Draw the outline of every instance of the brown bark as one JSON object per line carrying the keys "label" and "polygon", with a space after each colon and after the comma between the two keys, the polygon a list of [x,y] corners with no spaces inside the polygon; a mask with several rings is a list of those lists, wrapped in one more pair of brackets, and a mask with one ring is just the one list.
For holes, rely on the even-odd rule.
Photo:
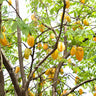
{"label": "brown bark", "polygon": [[[16,77],[18,81],[19,78],[19,74],[17,72]],[[15,90],[14,91],[15,94],[13,95],[18,96]]]}
{"label": "brown bark", "polygon": [[18,84],[18,81],[16,77],[12,67],[11,66],[9,62],[6,58],[2,51],[1,52],[3,60],[3,63],[8,72],[10,76],[15,89],[17,94],[19,95],[17,96],[24,96],[21,94],[21,90]]}
{"label": "brown bark", "polygon": [[[4,92],[4,76],[3,76],[3,71],[0,69],[0,96],[5,96],[5,92]],[[1,62],[0,62],[1,63]],[[1,64],[0,64],[1,65]]]}
{"label": "brown bark", "polygon": [[[4,87],[4,79],[2,66],[3,62],[2,61],[1,48],[1,44],[0,46],[0,96],[5,96]],[[1,12],[1,8],[2,4],[0,4],[0,35],[1,33],[1,27],[2,23]]]}
{"label": "brown bark", "polygon": [[[68,36],[64,35],[64,42],[65,48],[63,58],[67,53],[67,37]],[[64,29],[64,34],[65,34],[67,30],[67,26],[65,24]]]}
{"label": "brown bark", "polygon": [[[22,96],[27,96],[27,92],[24,87],[25,87],[26,81],[25,72],[24,72],[23,59],[22,52],[22,48],[21,41],[22,43],[21,38],[21,32],[19,26],[17,26],[17,31],[18,45],[18,52],[19,62],[21,75],[22,81]],[[18,14],[15,15],[19,18],[18,13],[19,15],[19,0],[15,0],[16,4],[16,10]],[[21,19],[21,18],[20,17],[20,19]]]}
{"label": "brown bark", "polygon": [[[21,38],[21,32],[19,27],[17,25],[17,30],[18,44],[18,55],[19,59],[20,69],[22,81],[23,85],[22,83],[23,87],[24,88],[26,80],[25,74],[24,71],[23,62],[22,51]],[[18,0],[14,0],[16,1],[16,10],[18,13],[19,15],[19,4]],[[16,15],[17,17],[19,16],[17,15]]]}

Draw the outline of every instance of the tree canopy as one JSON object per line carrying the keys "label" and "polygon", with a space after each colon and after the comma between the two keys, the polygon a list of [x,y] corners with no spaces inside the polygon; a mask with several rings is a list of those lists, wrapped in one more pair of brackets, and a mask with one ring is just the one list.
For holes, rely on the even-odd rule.
{"label": "tree canopy", "polygon": [[[19,0],[0,0],[0,96],[78,96],[82,95],[83,96],[88,96],[85,94],[92,94],[89,96],[96,96],[96,65],[96,10],[96,0],[25,0],[27,13],[26,14],[20,13],[22,9],[20,9],[23,5],[19,3]],[[27,18],[22,18],[21,14],[28,16]]]}

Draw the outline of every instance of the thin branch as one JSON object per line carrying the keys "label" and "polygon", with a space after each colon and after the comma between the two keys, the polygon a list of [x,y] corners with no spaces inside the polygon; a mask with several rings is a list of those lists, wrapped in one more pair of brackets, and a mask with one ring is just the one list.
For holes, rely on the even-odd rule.
{"label": "thin branch", "polygon": [[[31,60],[30,72],[31,74],[33,65],[34,59],[35,49],[35,45],[34,43],[33,50],[31,57],[32,59],[31,58],[32,62]],[[30,74],[29,73],[29,75],[30,75]]]}
{"label": "thin branch", "polygon": [[74,90],[86,83],[96,80],[96,78],[92,78],[94,79],[90,79],[82,82],[71,89],[70,91],[63,95],[64,96],[66,96],[72,92],[74,92]]}
{"label": "thin branch", "polygon": [[42,23],[44,26],[53,31],[57,39],[57,35],[56,32],[53,27],[50,27],[43,23]]}
{"label": "thin branch", "polygon": [[22,42],[25,47],[28,48],[26,44],[23,42]]}
{"label": "thin branch", "polygon": [[[22,19],[19,14],[17,10],[16,10],[12,4],[11,5],[11,6],[15,11],[19,18],[22,20]],[[5,0],[8,2],[6,3],[11,3],[7,1],[9,0]]]}
{"label": "thin branch", "polygon": [[55,47],[43,60],[38,63],[40,64],[36,65],[36,66],[32,72],[31,73],[27,82],[26,83],[26,89],[25,89],[26,91],[32,78],[34,72],[38,69],[40,65],[42,65],[43,62],[55,51],[57,47]]}
{"label": "thin branch", "polygon": [[[58,45],[58,42],[61,35],[63,24],[63,23],[65,12],[66,3],[65,0],[63,0],[64,5],[63,8],[63,15],[61,21],[60,32],[57,40],[56,45]],[[55,73],[54,77],[53,82],[57,80],[58,78],[59,73],[60,69],[63,64],[63,62],[60,62],[57,67]],[[56,96],[56,88],[57,82],[55,82],[52,88],[52,96]]]}

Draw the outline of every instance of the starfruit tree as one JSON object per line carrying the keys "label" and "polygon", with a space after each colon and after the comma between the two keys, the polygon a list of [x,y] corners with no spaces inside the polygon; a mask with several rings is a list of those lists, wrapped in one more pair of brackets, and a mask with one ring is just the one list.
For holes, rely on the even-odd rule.
{"label": "starfruit tree", "polygon": [[91,93],[91,96],[96,96],[96,79],[95,75],[96,69],[95,71],[96,59],[96,32],[95,34],[96,26],[96,0],[24,0],[25,4],[26,4],[26,9],[28,13],[24,14],[26,18],[22,18],[20,11],[21,6],[25,6],[19,3],[19,0],[1,0],[0,3],[0,96],[81,96],[79,95],[86,96]]}

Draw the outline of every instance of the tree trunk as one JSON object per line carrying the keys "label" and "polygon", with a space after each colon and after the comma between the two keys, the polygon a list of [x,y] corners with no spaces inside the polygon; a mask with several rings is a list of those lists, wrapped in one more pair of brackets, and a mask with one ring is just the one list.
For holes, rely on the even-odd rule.
{"label": "tree trunk", "polygon": [[[19,78],[19,74],[17,72],[16,77],[18,81]],[[14,88],[15,96],[18,96],[15,90]]]}
{"label": "tree trunk", "polygon": [[[17,31],[18,45],[18,52],[19,62],[21,75],[22,81],[22,96],[28,96],[27,93],[27,91],[25,89],[26,79],[24,70],[23,61],[22,51],[22,47],[21,42],[22,44],[21,39],[21,32],[19,26],[17,26]],[[15,0],[16,4],[16,10],[18,14],[16,14],[16,17],[19,17],[21,19],[19,15],[19,2],[18,1],[20,0]]]}
{"label": "tree trunk", "polygon": [[1,52],[3,59],[3,63],[10,76],[12,82],[14,86],[15,91],[17,92],[18,96],[24,96],[22,95],[21,94],[21,90],[18,84],[18,81],[12,67],[11,66],[9,62],[5,56],[2,52],[1,50]]}
{"label": "tree trunk", "polygon": [[[26,80],[26,79],[24,71],[23,62],[22,51],[21,38],[21,32],[19,27],[17,25],[17,31],[18,45],[18,55],[19,59],[20,69],[22,81],[23,84],[22,84],[24,88]],[[16,14],[17,17],[20,17],[18,16],[19,14],[19,4],[18,0],[14,0],[16,1],[16,10],[18,13],[18,15]]]}
{"label": "tree trunk", "polygon": [[[0,96],[5,96],[5,92],[4,92],[4,76],[3,76],[3,72],[2,69],[0,69]],[[1,62],[0,62],[1,63]],[[1,65],[1,64],[0,64]]]}
{"label": "tree trunk", "polygon": [[[4,87],[4,79],[2,67],[2,62],[3,64],[2,60],[1,49],[1,44],[0,47],[0,96],[5,96]],[[2,4],[0,4],[0,35],[1,33],[1,26],[2,22],[1,13],[1,8]]]}
{"label": "tree trunk", "polygon": [[2,67],[2,62],[3,64],[2,60],[1,51],[1,47],[0,50],[0,96],[5,96],[4,87],[4,79]]}

